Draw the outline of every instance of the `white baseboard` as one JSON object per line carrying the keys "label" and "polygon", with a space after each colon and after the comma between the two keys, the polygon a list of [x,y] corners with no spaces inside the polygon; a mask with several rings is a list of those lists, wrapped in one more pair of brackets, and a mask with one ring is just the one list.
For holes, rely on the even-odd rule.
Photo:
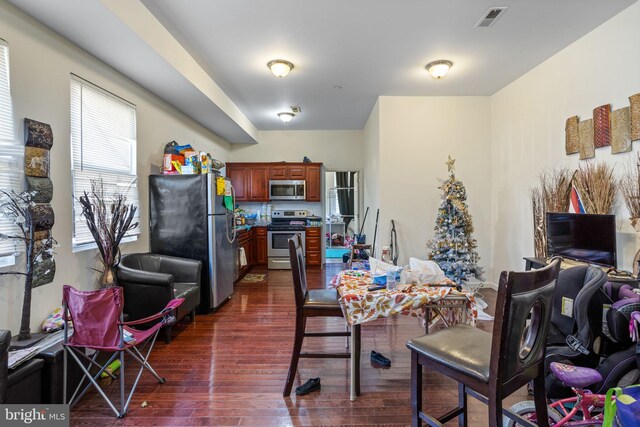
{"label": "white baseboard", "polygon": [[483,288],[493,289],[493,290],[497,291],[498,289],[498,284],[493,282],[483,282]]}

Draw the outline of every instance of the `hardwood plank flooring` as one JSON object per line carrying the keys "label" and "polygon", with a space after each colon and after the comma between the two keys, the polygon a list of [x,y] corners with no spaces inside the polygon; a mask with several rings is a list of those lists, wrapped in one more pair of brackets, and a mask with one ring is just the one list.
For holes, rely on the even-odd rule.
{"label": "hardwood plank flooring", "polygon": [[[161,386],[148,374],[143,375],[126,417],[118,420],[96,392],[91,390],[71,411],[71,425],[82,426],[132,425],[211,426],[405,426],[411,424],[410,399],[410,352],[405,346],[407,339],[424,334],[416,318],[401,316],[373,321],[362,326],[361,395],[354,403],[349,400],[348,359],[301,359],[294,388],[312,377],[321,377],[322,389],[306,396],[282,398],[282,392],[288,369],[294,333],[295,305],[290,271],[262,270],[254,268],[253,273],[267,273],[267,283],[236,285],[232,298],[214,314],[196,316],[195,324],[186,320],[174,326],[173,341],[168,345],[158,341],[150,361],[159,374],[168,380]],[[452,380],[432,372],[424,372],[425,410],[436,415],[446,412],[457,400],[457,386]],[[343,264],[329,264],[326,269],[309,269],[307,273],[309,288],[324,288]],[[329,338],[306,338],[304,345],[305,350],[342,350],[347,343],[343,337]],[[469,427],[487,426],[487,408],[470,397]],[[320,329],[344,330],[344,322],[339,319],[310,319],[307,330]],[[385,369],[374,367],[368,359],[371,349],[380,352],[392,360],[392,366]],[[505,400],[505,407],[527,398],[525,389]],[[491,314],[496,291],[483,290]],[[117,397],[117,384],[113,383],[106,388],[113,399]],[[492,322],[479,322],[479,327],[490,331]],[[133,363],[126,376],[131,381],[134,367]],[[449,425],[458,425],[454,419]]]}

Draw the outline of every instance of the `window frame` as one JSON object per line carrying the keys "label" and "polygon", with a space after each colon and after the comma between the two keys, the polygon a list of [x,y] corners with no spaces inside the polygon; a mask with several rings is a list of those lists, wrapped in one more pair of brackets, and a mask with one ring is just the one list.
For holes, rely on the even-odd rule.
{"label": "window frame", "polygon": [[[133,203],[137,208],[135,220],[139,222],[140,214],[140,200],[137,179],[137,107],[133,103],[87,80],[72,73],[70,77],[70,133],[72,190],[72,253],[95,249],[97,245],[86,229],[77,197],[84,191],[88,190],[87,180],[102,178],[105,186],[106,198],[121,186],[127,186],[128,203]],[[98,163],[104,158],[99,155],[91,161],[87,161],[87,153],[90,149],[94,156],[104,150],[104,146],[112,146],[95,140],[103,138],[116,144],[119,149],[118,154],[126,154],[128,169],[103,167]],[[136,241],[141,232],[139,225],[121,240],[120,244]],[[89,122],[96,112],[103,115],[101,120]],[[119,135],[110,129],[124,130],[125,136]],[[117,114],[123,114],[124,120],[118,122]],[[85,113],[89,118],[85,118]],[[79,224],[82,228],[78,229]]]}

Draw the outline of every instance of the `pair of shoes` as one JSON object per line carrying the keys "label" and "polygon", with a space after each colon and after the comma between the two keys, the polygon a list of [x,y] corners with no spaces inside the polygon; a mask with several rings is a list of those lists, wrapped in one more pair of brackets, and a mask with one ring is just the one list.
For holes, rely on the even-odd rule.
{"label": "pair of shoes", "polygon": [[371,351],[371,355],[370,357],[371,361],[377,364],[384,366],[389,366],[391,365],[391,361],[387,358],[381,354],[375,351]]}
{"label": "pair of shoes", "polygon": [[309,379],[306,383],[302,385],[297,387],[294,393],[299,396],[304,395],[317,390],[320,390],[321,386],[320,379],[318,376],[317,378],[313,378]]}

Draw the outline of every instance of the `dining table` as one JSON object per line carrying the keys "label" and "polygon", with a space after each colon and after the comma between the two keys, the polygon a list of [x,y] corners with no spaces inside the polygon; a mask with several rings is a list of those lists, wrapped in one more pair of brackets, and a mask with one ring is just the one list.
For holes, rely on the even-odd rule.
{"label": "dining table", "polygon": [[[399,314],[417,317],[425,328],[425,333],[429,333],[429,328],[439,321],[443,321],[445,326],[460,323],[475,325],[478,314],[475,299],[473,293],[460,288],[456,283],[448,279],[433,283],[421,283],[399,284],[393,289],[384,288],[375,290],[369,290],[375,279],[369,270],[344,270],[335,276],[331,283],[337,290],[347,324],[353,329],[354,325],[358,330],[365,323]],[[350,337],[350,400],[354,401],[359,393],[357,385],[360,372],[360,357],[359,334],[352,333]]]}

